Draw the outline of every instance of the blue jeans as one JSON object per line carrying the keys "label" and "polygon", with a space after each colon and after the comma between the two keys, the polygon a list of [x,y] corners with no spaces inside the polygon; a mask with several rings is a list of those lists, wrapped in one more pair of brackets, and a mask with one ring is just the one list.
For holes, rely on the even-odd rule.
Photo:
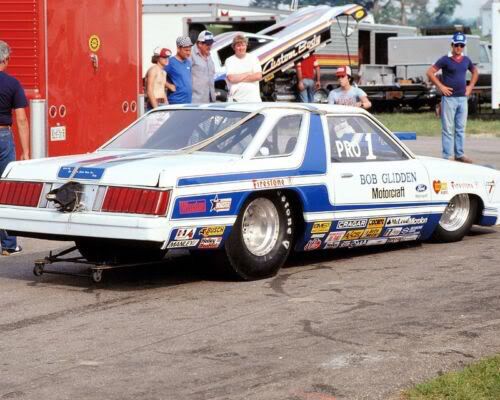
{"label": "blue jeans", "polygon": [[464,156],[464,148],[465,132],[468,110],[468,100],[466,96],[456,97],[449,97],[443,96],[441,103],[442,140],[442,157],[446,159],[453,157],[458,158]]}
{"label": "blue jeans", "polygon": [[314,101],[315,83],[313,79],[303,79],[304,89],[304,90],[299,92],[299,100],[304,103],[314,103]]}
{"label": "blue jeans", "polygon": [[[2,174],[7,166],[10,162],[15,160],[15,145],[13,139],[12,133],[10,128],[0,128],[0,175]],[[1,245],[2,249],[15,249],[17,245],[16,237],[7,235],[7,234],[4,230],[0,230],[0,237]]]}

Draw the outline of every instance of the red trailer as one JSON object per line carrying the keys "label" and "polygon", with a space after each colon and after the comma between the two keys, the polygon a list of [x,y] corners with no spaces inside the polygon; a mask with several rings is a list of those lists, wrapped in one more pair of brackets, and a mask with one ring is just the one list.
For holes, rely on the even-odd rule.
{"label": "red trailer", "polygon": [[113,135],[136,119],[143,105],[141,59],[141,32],[142,0],[82,0],[78,1],[56,0],[0,0],[0,39],[11,45],[12,53],[7,72],[20,80],[30,101],[30,121],[32,158],[92,151]]}

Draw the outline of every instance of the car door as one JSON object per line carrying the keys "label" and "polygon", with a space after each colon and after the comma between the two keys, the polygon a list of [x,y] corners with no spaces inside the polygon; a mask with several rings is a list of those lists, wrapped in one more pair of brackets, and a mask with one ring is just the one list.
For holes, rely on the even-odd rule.
{"label": "car door", "polygon": [[392,236],[391,241],[418,239],[432,209],[429,176],[423,165],[392,137],[370,118],[362,114],[349,115],[330,115],[326,116],[329,133],[330,161],[328,177],[330,202],[334,203],[335,229],[345,233],[344,239],[365,239],[359,242],[366,245],[370,238],[385,238],[381,242]]}

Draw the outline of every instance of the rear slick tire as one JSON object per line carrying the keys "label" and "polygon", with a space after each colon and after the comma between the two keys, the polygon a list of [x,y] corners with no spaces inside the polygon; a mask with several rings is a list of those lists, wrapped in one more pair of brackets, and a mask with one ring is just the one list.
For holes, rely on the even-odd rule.
{"label": "rear slick tire", "polygon": [[468,233],[474,222],[477,211],[478,204],[477,199],[466,194],[460,194],[455,196],[451,199],[442,215],[440,220],[432,236],[432,240],[445,243],[460,241]]}
{"label": "rear slick tire", "polygon": [[250,197],[243,206],[225,246],[227,256],[233,271],[243,280],[254,280],[274,276],[284,264],[291,250],[295,231],[295,222],[293,216],[292,204],[284,193],[278,191],[273,193],[255,195]]}

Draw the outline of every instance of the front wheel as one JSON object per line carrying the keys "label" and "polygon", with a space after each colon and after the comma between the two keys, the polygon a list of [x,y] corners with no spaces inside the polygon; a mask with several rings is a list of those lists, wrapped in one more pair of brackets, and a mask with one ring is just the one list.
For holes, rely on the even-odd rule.
{"label": "front wheel", "polygon": [[226,251],[231,267],[238,276],[245,280],[251,280],[274,276],[285,262],[291,250],[294,235],[295,223],[293,217],[292,206],[287,196],[279,191],[266,195],[253,196],[244,204],[226,244]]}
{"label": "front wheel", "polygon": [[462,240],[464,236],[468,233],[474,221],[478,206],[477,199],[466,194],[460,194],[455,196],[451,199],[442,215],[440,220],[431,238],[439,242],[454,242]]}

